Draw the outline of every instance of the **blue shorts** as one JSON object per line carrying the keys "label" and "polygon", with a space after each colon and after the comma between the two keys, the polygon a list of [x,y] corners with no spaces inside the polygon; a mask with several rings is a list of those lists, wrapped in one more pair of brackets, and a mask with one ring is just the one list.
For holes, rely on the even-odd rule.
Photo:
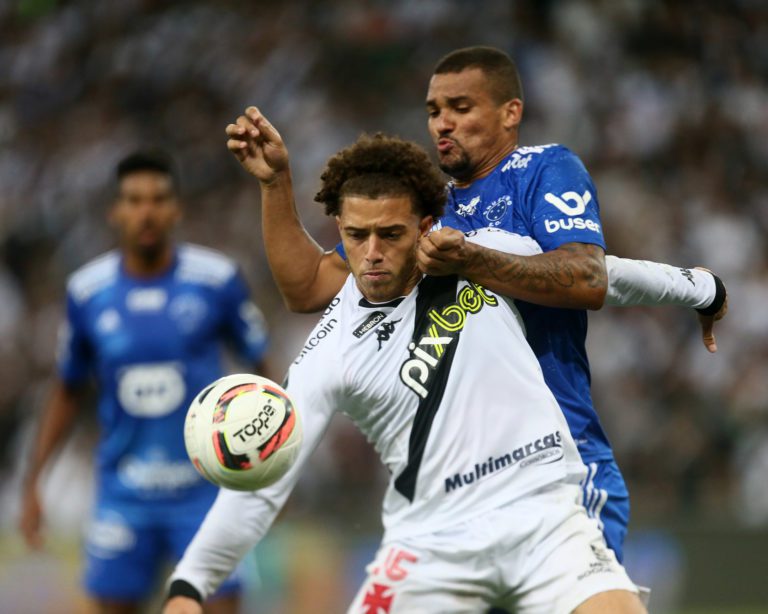
{"label": "blue shorts", "polygon": [[614,459],[585,462],[588,472],[581,484],[583,498],[582,502],[589,516],[597,520],[605,538],[607,544],[615,553],[620,563],[623,559],[623,547],[629,520],[629,495],[624,480]]}
{"label": "blue shorts", "polygon": [[[149,506],[143,514],[137,506],[122,506],[118,504],[101,502],[95,509],[85,539],[85,558],[84,587],[93,598],[134,602],[143,601],[161,586],[172,565],[178,561],[197,530],[207,511],[208,506],[194,505],[181,505],[176,508],[166,506],[160,511]],[[228,595],[241,589],[240,579],[234,574],[222,584],[215,596]]]}

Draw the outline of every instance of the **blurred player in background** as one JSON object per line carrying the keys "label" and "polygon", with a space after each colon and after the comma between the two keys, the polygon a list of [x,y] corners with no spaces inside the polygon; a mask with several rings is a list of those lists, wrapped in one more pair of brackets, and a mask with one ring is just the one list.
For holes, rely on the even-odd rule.
{"label": "blurred player in background", "polygon": [[[30,548],[41,547],[43,512],[40,497],[40,480],[44,469],[69,432],[84,404],[83,393],[92,377],[97,384],[100,437],[96,453],[96,504],[86,536],[84,586],[101,613],[128,614],[138,612],[156,587],[163,566],[179,558],[214,499],[217,489],[198,475],[187,458],[182,434],[187,405],[200,389],[223,374],[222,346],[229,342],[250,369],[263,373],[267,334],[265,324],[235,263],[220,253],[193,244],[176,244],[171,236],[181,217],[178,180],[172,161],[161,151],[134,152],[117,166],[117,194],[109,218],[119,236],[119,248],[93,260],[71,275],[67,287],[67,314],[60,338],[58,379],[42,418],[24,485],[20,528]],[[207,607],[208,612],[226,614],[238,611],[240,581],[231,577]]]}
{"label": "blurred player in background", "polygon": [[[304,439],[298,461],[277,484],[251,493],[223,489],[172,577],[166,614],[199,614],[201,601],[267,531],[298,478],[302,466],[320,440],[335,412],[347,414],[375,447],[391,476],[383,507],[384,540],[350,609],[349,614],[477,613],[494,604],[525,614],[638,614],[644,611],[634,586],[579,501],[579,481],[586,472],[560,408],[544,381],[513,304],[458,276],[424,277],[417,264],[417,243],[442,211],[445,200],[444,181],[420,146],[402,140],[379,135],[362,138],[329,160],[317,199],[337,222],[352,273],[323,315],[288,372],[287,385],[303,424]],[[290,180],[272,193],[267,172],[261,185],[264,198],[293,200]],[[532,239],[509,234],[508,240],[524,253],[534,246]]]}
{"label": "blurred player in background", "polygon": [[[440,60],[430,82],[427,97],[428,128],[436,146],[440,167],[453,178],[448,185],[448,203],[445,215],[419,244],[419,263],[423,272],[435,275],[458,274],[518,301],[529,342],[540,362],[547,382],[559,402],[589,473],[583,484],[583,504],[604,530],[606,541],[620,560],[629,517],[629,495],[591,400],[589,363],[586,354],[587,309],[599,309],[604,303],[620,305],[678,304],[699,309],[705,347],[716,350],[712,324],[726,313],[727,305],[724,284],[710,272],[606,256],[595,186],[579,158],[562,145],[518,147],[518,130],[523,114],[522,88],[516,66],[506,54],[489,46],[457,50]],[[290,181],[288,158],[280,136],[256,107],[249,107],[236,123],[227,126],[228,146],[245,168],[265,183],[262,201],[263,234],[269,263],[288,307],[298,312],[323,309],[343,284],[348,272],[342,246],[327,253],[310,237],[302,225],[293,202],[278,196]],[[529,257],[505,253],[504,236],[509,233],[531,237],[543,252]],[[482,246],[465,241],[465,233],[482,233],[494,241]]]}

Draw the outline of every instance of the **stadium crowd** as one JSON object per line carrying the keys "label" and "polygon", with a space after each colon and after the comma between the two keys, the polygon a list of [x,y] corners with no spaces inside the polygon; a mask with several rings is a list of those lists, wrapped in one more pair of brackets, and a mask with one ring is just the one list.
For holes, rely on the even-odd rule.
{"label": "stadium crowd", "polygon": [[[768,330],[764,313],[768,295],[768,11],[757,1],[587,0],[474,3],[462,0],[397,1],[183,2],[135,0],[113,3],[0,0],[0,341],[0,474],[12,475],[49,383],[66,274],[111,245],[105,217],[114,164],[128,151],[148,143],[166,146],[180,161],[186,212],[182,237],[219,248],[239,260],[273,331],[275,366],[286,368],[314,318],[287,314],[271,280],[260,245],[256,189],[225,150],[224,126],[250,103],[266,110],[290,147],[301,214],[311,233],[329,248],[336,244],[336,230],[312,201],[323,160],[364,131],[382,130],[429,145],[423,104],[427,79],[437,58],[454,47],[484,43],[502,47],[518,60],[526,90],[523,144],[562,142],[582,157],[598,188],[609,254],[713,269],[725,281],[730,297],[730,314],[717,326],[718,354],[708,355],[701,342],[694,314],[678,309],[609,309],[591,314],[589,343],[595,400],[632,493],[634,521],[697,517],[730,518],[748,525],[768,525]],[[322,504],[336,522],[379,522],[368,498],[384,483],[375,459],[349,423],[338,423],[304,483],[295,506]],[[10,487],[0,492],[0,516],[11,525],[17,493]],[[69,451],[76,468],[89,462],[84,452]]]}

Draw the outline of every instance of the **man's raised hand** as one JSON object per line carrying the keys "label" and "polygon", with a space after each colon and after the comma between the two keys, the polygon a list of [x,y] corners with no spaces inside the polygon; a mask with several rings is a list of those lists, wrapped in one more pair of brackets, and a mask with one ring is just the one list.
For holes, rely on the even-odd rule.
{"label": "man's raised hand", "polygon": [[228,138],[227,147],[247,171],[255,176],[264,184],[269,184],[275,181],[280,174],[289,170],[289,161],[288,152],[280,135],[256,106],[249,106],[241,116],[237,118],[236,122],[227,126],[225,130]]}

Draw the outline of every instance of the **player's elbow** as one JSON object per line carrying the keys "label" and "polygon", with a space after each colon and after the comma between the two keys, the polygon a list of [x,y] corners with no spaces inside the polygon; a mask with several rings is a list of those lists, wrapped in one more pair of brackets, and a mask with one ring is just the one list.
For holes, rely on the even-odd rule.
{"label": "player's elbow", "polygon": [[607,292],[607,283],[601,283],[603,284],[591,285],[584,294],[585,308],[591,310],[600,310],[604,305]]}

